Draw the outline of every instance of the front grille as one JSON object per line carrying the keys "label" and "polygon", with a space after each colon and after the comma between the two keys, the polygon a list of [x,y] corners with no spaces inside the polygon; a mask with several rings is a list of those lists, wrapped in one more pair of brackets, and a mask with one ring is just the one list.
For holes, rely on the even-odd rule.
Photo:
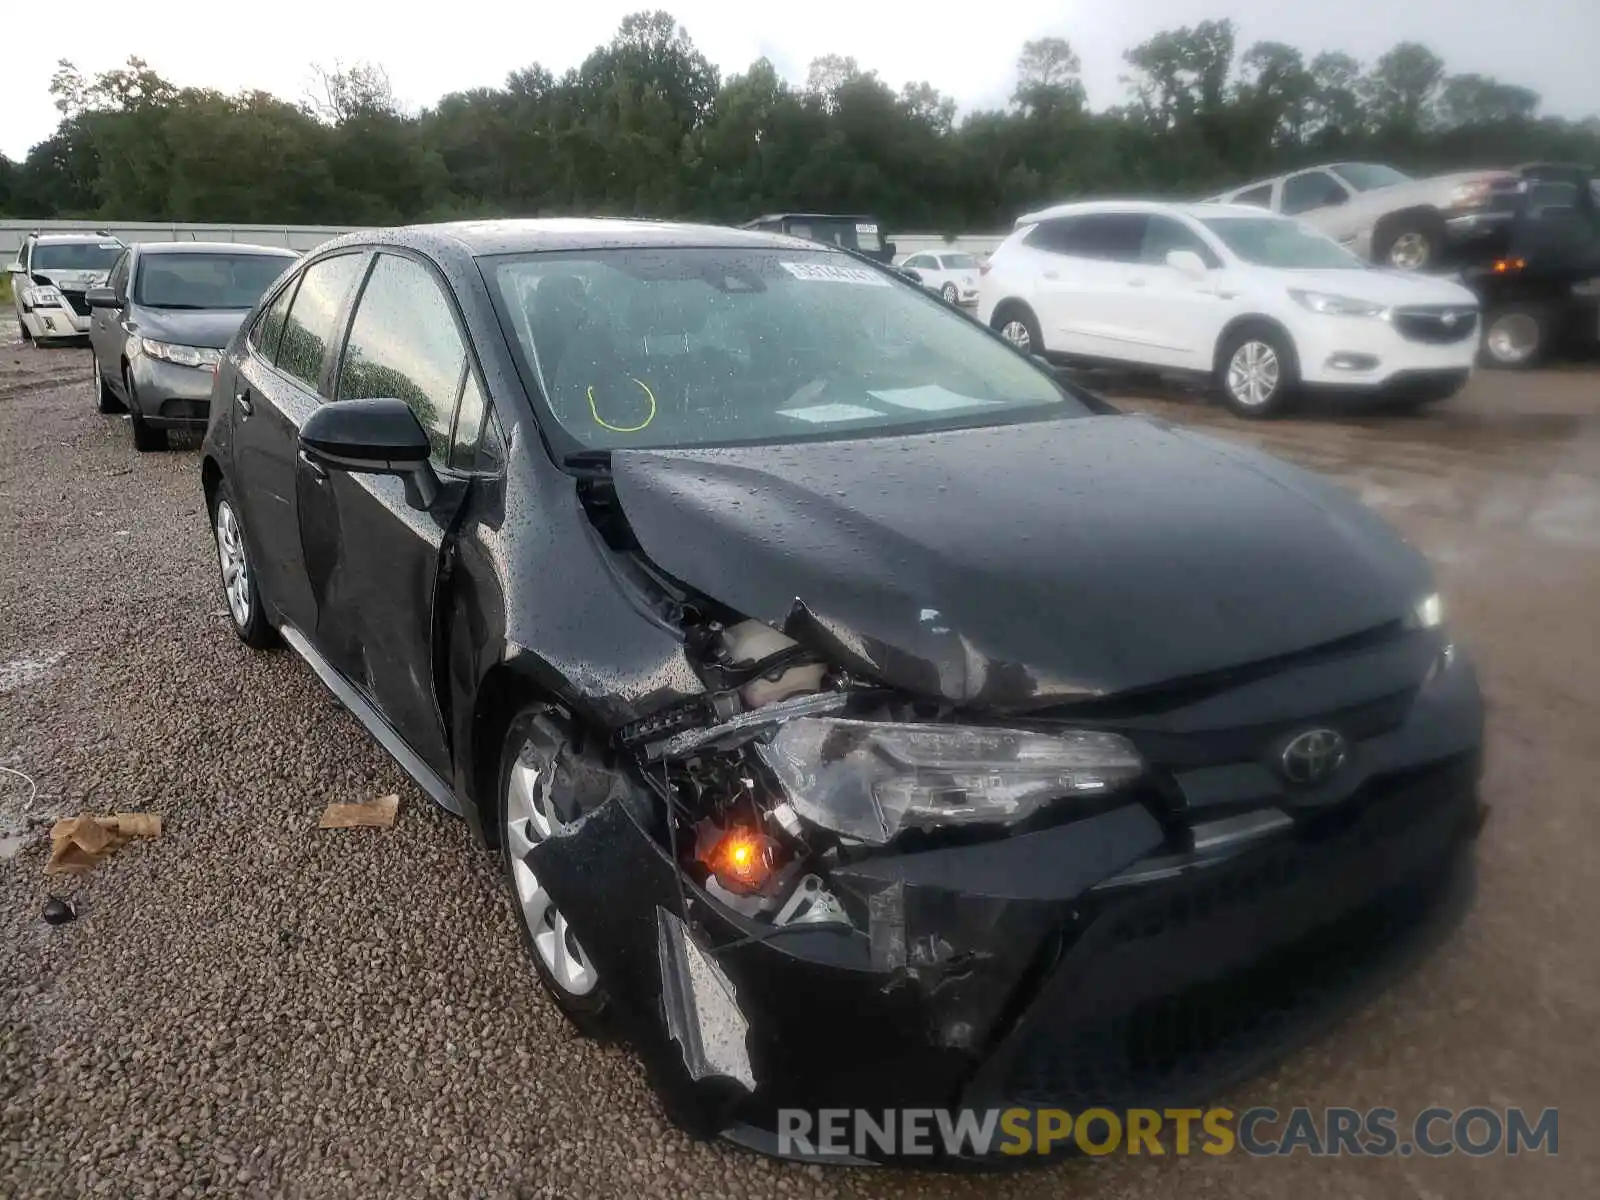
{"label": "front grille", "polygon": [[1469,306],[1420,306],[1394,309],[1393,323],[1398,332],[1408,340],[1432,344],[1454,344],[1475,336],[1477,329],[1477,310]]}
{"label": "front grille", "polygon": [[91,310],[86,300],[85,293],[80,291],[68,291],[64,290],[60,293],[77,316],[88,316]]}
{"label": "front grille", "polygon": [[1446,908],[1462,843],[1476,816],[1476,759],[1468,758],[1391,778],[1282,843],[1178,883],[1151,885],[1106,898],[1087,916],[1090,924],[1020,1026],[985,1085],[1001,1102],[1080,1109],[1202,1102],[1233,1081],[1254,1071],[1400,969]]}

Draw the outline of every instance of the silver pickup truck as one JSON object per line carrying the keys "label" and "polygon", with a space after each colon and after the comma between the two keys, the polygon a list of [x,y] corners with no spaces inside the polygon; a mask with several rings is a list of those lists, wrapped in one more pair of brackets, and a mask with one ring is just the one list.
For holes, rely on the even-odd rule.
{"label": "silver pickup truck", "polygon": [[1512,219],[1523,182],[1514,171],[1480,170],[1416,179],[1386,165],[1366,163],[1330,163],[1243,186],[1210,198],[1217,202],[1253,205],[1298,218],[1374,262],[1403,270],[1421,270],[1438,266],[1453,253],[1503,234]]}

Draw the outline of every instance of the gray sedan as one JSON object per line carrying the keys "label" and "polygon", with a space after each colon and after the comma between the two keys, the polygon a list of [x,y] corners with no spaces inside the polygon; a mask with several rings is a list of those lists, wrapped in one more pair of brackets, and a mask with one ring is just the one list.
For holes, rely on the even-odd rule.
{"label": "gray sedan", "polygon": [[270,284],[300,256],[283,248],[238,243],[145,243],[128,247],[115,263],[105,287],[90,290],[85,297],[92,313],[89,335],[94,355],[94,379],[100,412],[129,412],[133,444],[140,451],[165,449],[170,428],[205,428],[216,363],[238,326]]}

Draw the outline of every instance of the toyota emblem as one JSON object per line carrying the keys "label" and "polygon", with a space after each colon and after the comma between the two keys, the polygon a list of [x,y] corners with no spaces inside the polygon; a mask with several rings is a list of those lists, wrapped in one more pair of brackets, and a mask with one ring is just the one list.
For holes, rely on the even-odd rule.
{"label": "toyota emblem", "polygon": [[1301,733],[1288,742],[1281,754],[1280,762],[1283,775],[1289,782],[1300,785],[1309,785],[1323,782],[1337,772],[1347,760],[1347,744],[1342,735],[1331,728],[1318,728]]}

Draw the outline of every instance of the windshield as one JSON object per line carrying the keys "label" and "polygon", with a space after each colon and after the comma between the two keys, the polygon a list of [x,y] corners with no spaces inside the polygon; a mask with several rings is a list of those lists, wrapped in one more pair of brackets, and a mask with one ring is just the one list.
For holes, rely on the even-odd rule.
{"label": "windshield", "polygon": [[662,447],[866,436],[921,428],[1001,423],[1035,417],[1084,415],[1088,411],[1041,370],[964,317],[951,312],[914,285],[892,281],[884,272],[830,251],[673,248],[546,253],[485,259],[502,317],[561,429],[578,448]]}
{"label": "windshield", "polygon": [[946,269],[957,270],[976,270],[978,265],[975,258],[968,254],[959,253],[955,254],[946,254],[941,257]]}
{"label": "windshield", "polygon": [[1343,163],[1332,166],[1332,170],[1358,191],[1367,191],[1410,182],[1412,177],[1385,165],[1358,163]]}
{"label": "windshield", "polygon": [[1368,264],[1332,240],[1294,221],[1265,217],[1205,217],[1202,223],[1222,240],[1234,254],[1247,263],[1283,269],[1366,269]]}
{"label": "windshield", "polygon": [[125,248],[117,241],[101,242],[39,242],[34,247],[29,268],[30,272],[55,271],[108,271]]}
{"label": "windshield", "polygon": [[797,217],[789,220],[785,231],[792,236],[870,253],[879,253],[885,248],[877,222],[811,217]]}
{"label": "windshield", "polygon": [[293,261],[293,257],[252,253],[185,253],[148,254],[141,259],[134,294],[135,302],[146,307],[178,309],[251,309],[268,287]]}

